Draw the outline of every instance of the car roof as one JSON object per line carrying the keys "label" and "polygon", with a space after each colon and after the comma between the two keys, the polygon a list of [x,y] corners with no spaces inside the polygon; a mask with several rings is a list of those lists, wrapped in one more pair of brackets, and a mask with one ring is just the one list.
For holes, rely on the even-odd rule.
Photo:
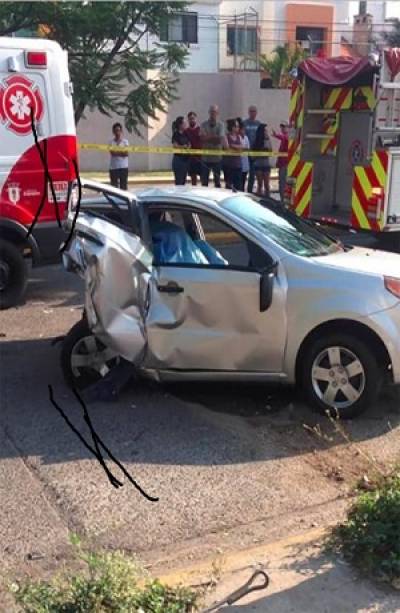
{"label": "car roof", "polygon": [[169,186],[167,187],[155,187],[140,189],[133,192],[138,199],[145,203],[149,203],[160,198],[174,199],[177,203],[191,200],[195,203],[201,201],[209,203],[218,204],[222,203],[233,195],[233,191],[220,188],[197,187],[189,186]]}

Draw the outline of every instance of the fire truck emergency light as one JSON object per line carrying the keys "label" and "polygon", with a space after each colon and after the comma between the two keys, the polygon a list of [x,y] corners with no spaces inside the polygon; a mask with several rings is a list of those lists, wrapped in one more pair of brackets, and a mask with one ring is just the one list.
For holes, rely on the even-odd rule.
{"label": "fire truck emergency light", "polygon": [[46,52],[39,52],[27,51],[25,55],[25,61],[26,67],[45,68],[47,65],[47,56]]}

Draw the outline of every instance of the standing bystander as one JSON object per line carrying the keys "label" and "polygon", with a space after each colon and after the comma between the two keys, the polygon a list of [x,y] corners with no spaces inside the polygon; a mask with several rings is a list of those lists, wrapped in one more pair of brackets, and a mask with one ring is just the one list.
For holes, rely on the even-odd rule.
{"label": "standing bystander", "polygon": [[189,155],[184,151],[191,147],[189,139],[186,133],[186,123],[183,116],[179,116],[173,123],[172,128],[173,131],[172,140],[173,147],[177,149],[183,149],[182,153],[174,153],[173,158],[172,166],[175,178],[175,185],[185,185],[189,167]]}
{"label": "standing bystander", "polygon": [[108,143],[114,150],[110,150],[110,164],[109,168],[110,180],[111,185],[120,189],[127,190],[128,186],[128,168],[129,164],[128,157],[128,152],[117,151],[118,148],[130,146],[127,139],[123,138],[123,134],[122,125],[118,122],[112,126],[113,139]]}
{"label": "standing bystander", "polygon": [[[288,159],[287,161],[287,156],[279,156],[277,161],[277,165],[279,176],[279,191],[282,204],[284,201],[284,193],[286,181]],[[280,141],[279,153],[288,153],[288,126],[286,122],[280,122],[280,133],[276,133],[274,129],[272,133],[274,137]]]}
{"label": "standing bystander", "polygon": [[223,123],[218,120],[219,110],[217,105],[211,105],[209,109],[209,119],[205,121],[201,124],[201,129],[200,134],[203,148],[215,150],[217,155],[207,155],[202,157],[202,175],[201,177],[203,186],[208,186],[210,173],[212,170],[215,187],[221,187],[221,156],[219,153],[222,149],[225,141],[224,128]]}
{"label": "standing bystander", "polygon": [[[194,111],[190,111],[187,116],[188,120],[188,126],[185,131],[186,134],[189,139],[192,149],[202,149],[202,144],[200,136],[200,127],[197,122],[197,115]],[[191,178],[192,185],[195,186],[197,185],[197,177],[201,177],[201,160],[200,156],[191,155],[189,162],[189,174]]]}
{"label": "standing bystander", "polygon": [[[270,161],[270,156],[266,155],[264,156],[260,156],[255,159],[254,169],[255,169],[257,180],[257,195],[269,197],[270,193],[270,172],[271,168]],[[271,152],[272,148],[268,130],[267,124],[260,124],[257,130],[254,146],[254,151],[264,152],[267,154]]]}
{"label": "standing bystander", "polygon": [[[249,171],[249,155],[241,155],[241,168],[242,174],[241,191],[245,191],[246,181],[247,176]],[[241,140],[242,151],[248,151],[250,148],[249,140],[246,134],[242,118],[237,118],[239,126],[239,133]]]}
{"label": "standing bystander", "polygon": [[229,119],[227,122],[227,144],[230,151],[239,153],[236,155],[226,156],[226,169],[229,179],[229,186],[236,191],[241,191],[242,179],[241,158],[240,154],[242,150],[242,142],[239,133],[239,124],[237,119]]}
{"label": "standing bystander", "polygon": [[[257,106],[251,105],[248,109],[248,118],[243,122],[244,126],[245,132],[248,138],[251,151],[254,147],[257,129],[261,125],[257,118]],[[247,190],[251,194],[253,191],[255,179],[255,167],[254,169],[255,158],[249,157],[249,170]]]}

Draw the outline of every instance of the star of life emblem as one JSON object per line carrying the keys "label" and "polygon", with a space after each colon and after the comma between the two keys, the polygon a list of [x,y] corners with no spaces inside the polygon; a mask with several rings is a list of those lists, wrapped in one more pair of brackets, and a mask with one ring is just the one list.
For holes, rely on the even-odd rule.
{"label": "star of life emblem", "polygon": [[44,103],[42,95],[38,86],[35,82],[22,75],[12,75],[0,82],[0,122],[5,124],[6,128],[19,135],[25,135],[31,133],[31,116],[33,111],[33,117],[37,123],[42,119],[44,112]]}

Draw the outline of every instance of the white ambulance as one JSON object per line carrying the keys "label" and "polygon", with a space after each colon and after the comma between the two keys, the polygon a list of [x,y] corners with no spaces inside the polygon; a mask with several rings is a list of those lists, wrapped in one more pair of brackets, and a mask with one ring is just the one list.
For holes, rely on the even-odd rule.
{"label": "white ambulance", "polygon": [[[62,221],[65,217],[68,188],[76,174],[77,162],[76,134],[72,98],[72,85],[69,77],[67,55],[56,42],[41,39],[0,37],[0,309],[16,305],[22,299],[26,286],[30,264],[36,265],[57,259],[60,245],[63,239]],[[35,130],[31,127],[33,117]]]}

